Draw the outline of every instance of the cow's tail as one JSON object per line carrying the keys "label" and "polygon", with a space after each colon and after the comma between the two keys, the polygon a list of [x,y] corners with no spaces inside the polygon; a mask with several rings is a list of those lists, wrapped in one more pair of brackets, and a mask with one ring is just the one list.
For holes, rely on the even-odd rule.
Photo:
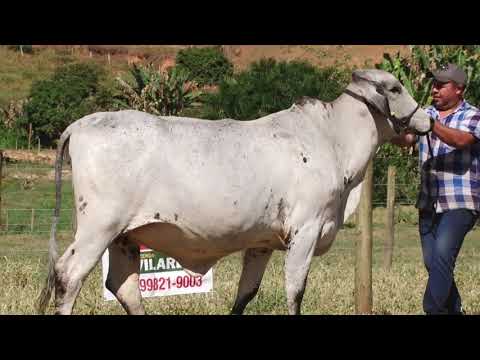
{"label": "cow's tail", "polygon": [[48,275],[44,287],[41,292],[37,301],[36,307],[39,314],[44,314],[47,305],[50,300],[52,291],[55,283],[55,265],[58,259],[58,248],[56,239],[57,225],[59,221],[61,201],[61,187],[62,167],[65,149],[71,134],[70,128],[67,128],[61,136],[58,144],[56,156],[55,169],[56,202],[54,212],[49,243]]}

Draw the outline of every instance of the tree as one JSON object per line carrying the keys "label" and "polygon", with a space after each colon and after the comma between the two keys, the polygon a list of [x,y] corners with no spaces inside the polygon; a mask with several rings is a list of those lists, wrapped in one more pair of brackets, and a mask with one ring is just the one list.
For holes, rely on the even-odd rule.
{"label": "tree", "polygon": [[215,119],[226,117],[242,120],[253,119],[288,108],[298,99],[305,96],[318,98],[325,101],[331,101],[340,95],[348,82],[349,72],[333,68],[319,69],[308,63],[299,61],[285,62],[278,62],[273,59],[264,59],[251,65],[249,69],[224,80],[220,84],[218,93],[208,94],[205,99],[206,107],[204,117]]}
{"label": "tree", "polygon": [[102,87],[101,80],[106,76],[103,68],[93,63],[76,63],[59,67],[50,78],[32,83],[29,95],[29,101],[25,104],[22,116],[18,118],[17,126],[27,129],[31,122],[34,133],[40,138],[42,144],[51,145],[61,134],[68,125],[78,119],[88,114],[100,110],[96,100],[96,96]]}

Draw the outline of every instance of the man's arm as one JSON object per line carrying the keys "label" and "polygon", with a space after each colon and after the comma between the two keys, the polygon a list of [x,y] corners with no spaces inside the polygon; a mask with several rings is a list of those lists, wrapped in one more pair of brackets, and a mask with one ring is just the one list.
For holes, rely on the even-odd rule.
{"label": "man's arm", "polygon": [[449,145],[453,147],[458,149],[462,149],[474,144],[478,139],[470,133],[460,130],[447,127],[443,125],[439,122],[435,121],[432,131],[440,140]]}

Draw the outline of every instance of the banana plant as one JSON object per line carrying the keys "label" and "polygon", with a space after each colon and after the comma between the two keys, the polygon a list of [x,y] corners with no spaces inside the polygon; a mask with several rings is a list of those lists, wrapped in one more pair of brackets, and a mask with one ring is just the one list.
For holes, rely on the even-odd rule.
{"label": "banana plant", "polygon": [[474,92],[471,97],[475,102],[480,99],[477,94],[480,83],[480,46],[451,45],[449,46],[443,45],[432,45],[428,46],[410,46],[410,55],[404,56],[398,52],[393,57],[388,54],[384,54],[383,61],[376,67],[390,72],[397,77],[416,101],[423,106],[431,104],[431,92],[432,82],[431,71],[438,68],[443,64],[450,63],[455,63],[466,71],[468,78],[468,82],[466,85],[466,90],[467,98],[470,92],[469,90],[473,88]]}
{"label": "banana plant", "polygon": [[133,82],[117,76],[118,83],[123,92],[123,95],[129,107],[134,109],[151,113],[157,115],[169,116],[170,115],[178,115],[183,109],[192,105],[202,94],[196,83],[188,80],[188,75],[184,70],[174,67],[165,72],[155,69],[152,65],[142,66],[138,66],[134,65],[130,70],[130,76]]}

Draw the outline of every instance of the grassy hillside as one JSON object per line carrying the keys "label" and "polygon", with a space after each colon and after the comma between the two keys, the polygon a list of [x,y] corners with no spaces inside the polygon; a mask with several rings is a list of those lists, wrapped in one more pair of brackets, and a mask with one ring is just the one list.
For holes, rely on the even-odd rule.
{"label": "grassy hillside", "polygon": [[43,79],[49,76],[57,65],[62,61],[62,57],[53,50],[47,49],[38,54],[32,55],[26,54],[23,56],[18,52],[10,50],[5,47],[0,47],[0,106],[3,107],[11,100],[23,98],[27,96],[31,83],[35,80]]}
{"label": "grassy hillside", "polygon": [[[111,74],[115,75],[127,69],[129,63],[133,61],[151,62],[155,64],[161,64],[165,59],[174,58],[177,52],[187,46],[163,45],[140,46],[136,45],[88,45],[76,46],[64,45],[62,46],[34,46],[34,53],[21,55],[20,53],[9,49],[5,46],[0,46],[0,107],[4,107],[9,101],[25,98],[33,81],[43,79],[52,74],[56,66],[74,61],[94,61],[104,65],[109,69]],[[406,46],[387,46],[369,45],[361,46],[339,45],[268,45],[264,46],[244,45],[225,45],[224,51],[226,55],[233,63],[236,71],[245,69],[250,63],[269,57],[279,60],[290,60],[299,59],[308,61],[319,66],[325,66],[337,64],[344,64],[350,66],[372,66],[376,62],[380,60],[384,52],[393,53],[399,51],[407,51]]]}

